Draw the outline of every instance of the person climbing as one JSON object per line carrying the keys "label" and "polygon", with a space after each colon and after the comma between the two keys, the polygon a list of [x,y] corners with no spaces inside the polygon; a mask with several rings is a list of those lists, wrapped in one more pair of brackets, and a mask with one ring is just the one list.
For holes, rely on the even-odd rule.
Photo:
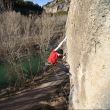
{"label": "person climbing", "polygon": [[47,60],[47,64],[46,62],[44,70],[47,71],[48,70],[50,66],[54,66],[55,65],[59,67],[60,69],[61,67],[61,71],[62,69],[65,73],[69,73],[69,69],[63,64],[58,62],[59,58],[60,59],[62,60],[64,56],[63,53],[63,49],[60,49],[60,48],[65,41],[66,43],[66,38],[67,40],[66,36],[61,43],[54,49],[51,51],[49,56]]}

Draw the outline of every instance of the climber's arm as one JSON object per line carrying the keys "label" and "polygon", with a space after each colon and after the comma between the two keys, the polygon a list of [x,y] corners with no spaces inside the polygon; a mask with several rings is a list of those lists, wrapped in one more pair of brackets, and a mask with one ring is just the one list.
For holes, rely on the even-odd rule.
{"label": "climber's arm", "polygon": [[53,50],[57,51],[62,45],[64,41],[65,42],[67,38],[65,37],[63,41]]}

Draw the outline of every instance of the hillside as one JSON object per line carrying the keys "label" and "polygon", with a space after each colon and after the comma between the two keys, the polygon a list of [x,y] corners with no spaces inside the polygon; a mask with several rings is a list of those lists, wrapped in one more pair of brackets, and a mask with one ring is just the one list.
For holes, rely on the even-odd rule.
{"label": "hillside", "polygon": [[69,76],[67,75],[58,68],[56,67],[54,67],[52,68],[46,72],[44,73],[40,73],[42,74],[38,76],[40,77],[35,77],[33,81],[31,83],[27,83],[20,91],[17,91],[13,93],[11,89],[11,91],[8,91],[8,94],[4,92],[0,93],[0,110],[67,110],[68,106],[68,102],[69,90]]}

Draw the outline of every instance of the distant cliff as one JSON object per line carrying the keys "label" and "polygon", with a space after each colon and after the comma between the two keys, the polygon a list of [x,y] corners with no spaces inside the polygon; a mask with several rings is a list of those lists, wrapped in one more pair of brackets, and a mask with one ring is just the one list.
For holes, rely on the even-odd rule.
{"label": "distant cliff", "polygon": [[45,5],[43,7],[46,13],[56,13],[61,11],[68,12],[70,3],[70,0],[54,0],[51,2],[49,2]]}

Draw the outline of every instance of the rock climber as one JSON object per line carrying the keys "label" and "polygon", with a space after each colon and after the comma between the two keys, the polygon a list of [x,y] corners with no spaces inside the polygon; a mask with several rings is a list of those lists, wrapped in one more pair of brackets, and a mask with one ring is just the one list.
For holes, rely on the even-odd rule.
{"label": "rock climber", "polygon": [[45,71],[49,69],[49,67],[55,65],[59,67],[60,68],[62,68],[60,69],[66,73],[68,73],[69,76],[69,69],[62,63],[60,61],[60,63],[57,61],[61,59],[62,61],[65,56],[64,54],[63,56],[63,49],[60,48],[65,41],[66,43],[66,39],[68,38],[65,37],[62,42],[58,45],[58,47],[52,50],[47,60],[47,64],[46,62],[44,69]]}

